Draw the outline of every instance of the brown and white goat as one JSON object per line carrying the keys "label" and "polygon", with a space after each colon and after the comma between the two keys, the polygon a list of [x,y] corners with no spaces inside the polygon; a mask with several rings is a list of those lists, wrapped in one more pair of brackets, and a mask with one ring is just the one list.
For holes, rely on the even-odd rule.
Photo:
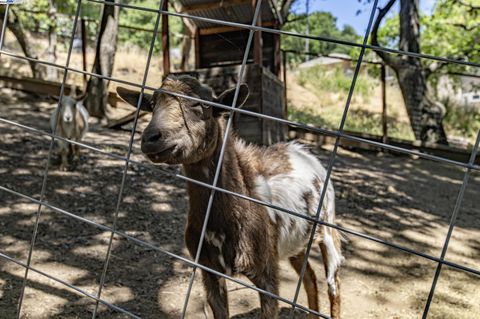
{"label": "brown and white goat", "polygon": [[[64,95],[61,100],[60,108],[57,107],[52,113],[50,119],[50,125],[52,132],[55,132],[58,136],[78,142],[82,140],[85,135],[88,131],[88,124],[89,114],[85,107],[84,108],[82,97],[74,97],[72,92],[71,95]],[[69,166],[69,159],[73,158],[74,163],[78,162],[80,158],[80,150],[78,145],[72,144],[62,140],[57,140],[59,147],[61,160],[60,169],[65,171]],[[71,91],[75,92],[75,86]]]}
{"label": "brown and white goat", "polygon": [[[199,263],[229,275],[242,274],[249,278],[256,286],[275,294],[279,293],[279,258],[287,258],[298,274],[301,270],[306,246],[312,225],[304,219],[233,196],[217,191],[213,204]],[[267,147],[250,146],[234,135],[230,135],[227,140],[222,170],[218,182],[219,187],[265,201],[301,214],[315,216],[320,195],[327,173],[318,160],[297,143],[280,143]],[[153,95],[144,94],[141,105],[142,110],[153,112],[152,118],[142,135],[141,150],[153,163],[183,164],[184,173],[189,177],[207,183],[212,183],[224,135],[226,123],[221,110],[190,100],[157,92]],[[334,229],[319,225],[315,240],[320,247],[326,271],[332,318],[340,318],[340,287],[338,271],[342,258],[339,233]],[[185,234],[186,244],[191,255],[195,256],[207,207],[210,189],[188,182],[189,212]],[[228,105],[232,105],[235,89],[229,89],[215,99],[210,89],[189,76],[169,77],[163,82],[162,89]],[[216,319],[229,317],[227,292],[225,280],[204,270],[203,280],[208,302]],[[309,309],[319,311],[317,280],[312,267],[308,264],[303,282],[308,296]],[[335,213],[333,185],[329,182],[321,213],[322,220],[333,223]],[[278,302],[273,298],[260,293],[261,309],[261,318],[273,319],[277,317]],[[140,93],[121,88],[117,88],[118,95],[136,107]],[[237,105],[242,105],[248,97],[248,86],[241,84]]]}

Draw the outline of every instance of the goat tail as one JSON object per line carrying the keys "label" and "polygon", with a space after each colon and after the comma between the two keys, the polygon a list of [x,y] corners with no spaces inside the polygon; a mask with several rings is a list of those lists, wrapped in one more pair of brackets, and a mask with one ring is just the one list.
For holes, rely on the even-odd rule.
{"label": "goat tail", "polygon": [[329,284],[334,282],[335,275],[343,262],[344,262],[344,258],[342,254],[342,241],[346,240],[346,239],[342,232],[338,231],[337,229],[325,226],[322,226],[322,234],[319,245],[322,253],[323,261],[326,271],[327,281]]}

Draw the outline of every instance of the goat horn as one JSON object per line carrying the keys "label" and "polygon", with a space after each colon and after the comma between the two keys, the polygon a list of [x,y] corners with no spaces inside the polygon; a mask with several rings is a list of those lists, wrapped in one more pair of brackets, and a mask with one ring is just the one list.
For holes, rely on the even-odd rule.
{"label": "goat horn", "polygon": [[74,97],[76,92],[76,86],[75,81],[70,87],[70,91],[68,95],[66,96],[69,96]]}
{"label": "goat horn", "polygon": [[84,99],[87,95],[87,93],[88,93],[86,88],[85,88],[80,95],[76,96],[75,97],[76,100],[80,101]]}

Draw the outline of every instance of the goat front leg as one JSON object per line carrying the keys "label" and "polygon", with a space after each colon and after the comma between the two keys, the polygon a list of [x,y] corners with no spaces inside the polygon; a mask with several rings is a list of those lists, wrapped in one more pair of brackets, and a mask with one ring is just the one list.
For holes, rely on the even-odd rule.
{"label": "goat front leg", "polygon": [[215,319],[229,319],[228,301],[227,289],[225,279],[217,276],[205,271],[202,272],[203,283],[206,291],[208,303],[213,313]]}
{"label": "goat front leg", "polygon": [[68,163],[69,147],[68,143],[67,143],[63,141],[58,141],[61,159],[60,170],[65,171],[66,171],[68,167]]}
{"label": "goat front leg", "polygon": [[[273,294],[278,295],[278,272],[275,266],[273,266],[269,269],[267,274],[260,274],[256,276],[249,276],[249,279],[259,288],[267,291]],[[278,300],[274,298],[268,296],[262,293],[259,293],[260,297],[261,309],[261,319],[276,319],[278,315]]]}
{"label": "goat front leg", "polygon": [[73,161],[74,167],[76,167],[80,161],[80,149],[79,145],[73,144],[72,143],[73,155]]}

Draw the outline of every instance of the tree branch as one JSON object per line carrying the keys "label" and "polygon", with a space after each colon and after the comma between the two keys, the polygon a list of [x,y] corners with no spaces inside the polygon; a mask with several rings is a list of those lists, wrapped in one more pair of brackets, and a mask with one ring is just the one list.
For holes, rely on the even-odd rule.
{"label": "tree branch", "polygon": [[457,0],[456,2],[461,5],[468,7],[470,12],[477,10],[480,10],[480,6],[477,6],[470,3],[467,3],[462,0]]}
{"label": "tree branch", "polygon": [[282,0],[281,3],[280,9],[280,13],[283,19],[283,21],[286,21],[289,14],[289,10],[291,6],[295,0]]}
{"label": "tree branch", "polygon": [[[372,28],[371,35],[371,44],[378,47],[380,46],[378,40],[378,30],[381,23],[383,19],[388,12],[392,7],[396,0],[390,0],[384,8],[379,8],[379,12]],[[397,64],[397,59],[386,53],[382,51],[375,51],[377,55],[379,55],[382,60],[387,64],[390,66]]]}
{"label": "tree branch", "polygon": [[290,19],[289,19],[285,21],[285,25],[287,23],[289,23],[301,20],[305,20],[306,18],[306,16],[305,15],[301,15],[294,18]]}
{"label": "tree branch", "polygon": [[472,25],[473,26],[468,26],[464,24],[458,23],[453,23],[452,26],[459,27],[465,30],[466,31],[472,31],[478,28],[480,28],[480,23]]}
{"label": "tree branch", "polygon": [[[12,33],[17,40],[25,56],[33,59],[37,59],[38,57],[35,51],[30,43],[29,38],[25,32],[22,24],[16,12],[13,8],[10,8],[9,15],[7,21],[7,27]],[[28,62],[30,66],[31,71],[34,78],[40,76],[39,66],[36,62],[29,60]],[[5,12],[4,6],[0,6],[0,24],[3,25],[3,20]]]}
{"label": "tree branch", "polygon": [[[427,67],[425,69],[425,74],[427,78],[434,73],[438,72],[446,66],[451,65],[452,63],[437,61],[434,62]],[[479,52],[476,48],[473,47],[469,50],[467,50],[462,52],[462,56],[447,56],[447,58],[451,60],[464,61],[468,61],[470,56],[477,56]]]}

